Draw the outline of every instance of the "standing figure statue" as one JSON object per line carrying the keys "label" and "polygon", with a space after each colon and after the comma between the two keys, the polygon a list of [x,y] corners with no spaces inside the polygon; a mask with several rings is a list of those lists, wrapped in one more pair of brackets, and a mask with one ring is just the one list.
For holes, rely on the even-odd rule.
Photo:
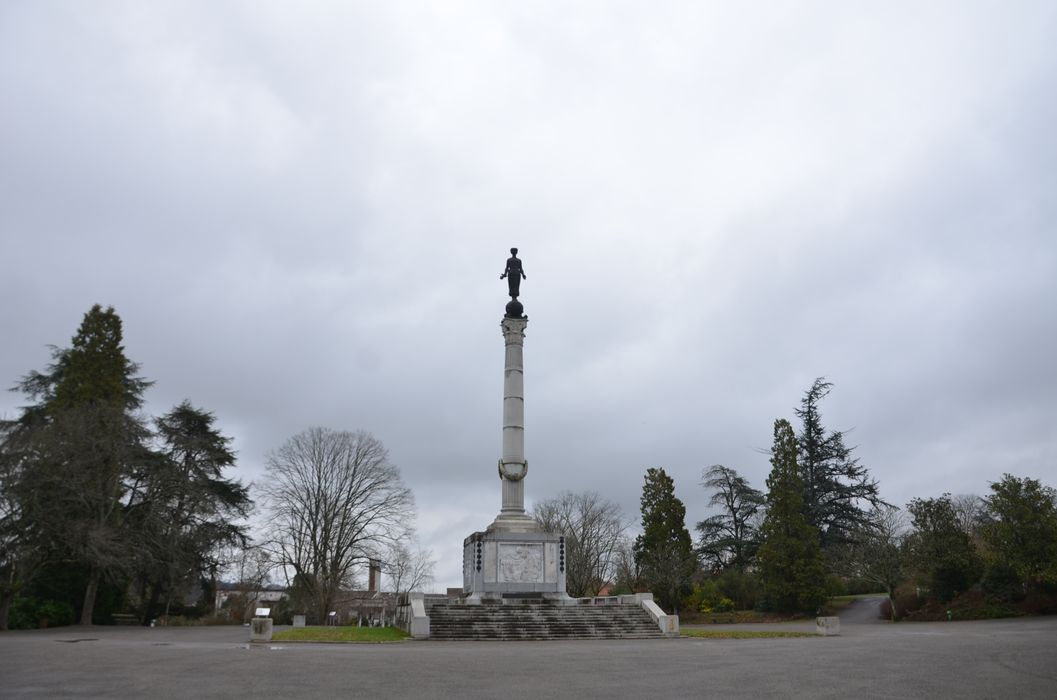
{"label": "standing figure statue", "polygon": [[504,273],[499,276],[502,281],[505,277],[508,281],[509,296],[516,300],[519,295],[520,283],[522,279],[527,279],[522,266],[522,261],[517,256],[518,248],[510,248],[511,256],[507,261]]}

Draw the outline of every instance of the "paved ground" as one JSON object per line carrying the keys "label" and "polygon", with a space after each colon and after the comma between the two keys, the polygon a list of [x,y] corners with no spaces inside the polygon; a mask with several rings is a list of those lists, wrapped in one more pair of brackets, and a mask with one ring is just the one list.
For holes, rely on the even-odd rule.
{"label": "paved ground", "polygon": [[1057,698],[1057,617],[978,622],[888,624],[870,619],[860,607],[844,618],[841,637],[732,640],[683,639],[648,641],[545,642],[409,642],[387,645],[247,645],[248,629],[239,627],[187,628],[76,627],[53,630],[0,633],[0,698],[309,698],[532,698],[761,698],[776,697],[853,698]]}

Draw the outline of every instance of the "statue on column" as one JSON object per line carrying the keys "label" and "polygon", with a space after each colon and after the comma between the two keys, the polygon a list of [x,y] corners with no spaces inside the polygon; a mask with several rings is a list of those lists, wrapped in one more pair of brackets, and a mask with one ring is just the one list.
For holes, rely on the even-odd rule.
{"label": "statue on column", "polygon": [[511,256],[507,261],[504,273],[500,275],[500,279],[508,279],[509,296],[516,300],[519,295],[520,285],[521,279],[528,279],[523,270],[522,261],[517,256],[518,248],[510,248]]}
{"label": "statue on column", "polygon": [[523,318],[523,306],[518,300],[521,279],[528,279],[523,269],[522,260],[517,257],[518,248],[510,248],[511,256],[507,261],[505,271],[500,275],[500,279],[508,279],[508,290],[511,300],[506,307],[506,318]]}

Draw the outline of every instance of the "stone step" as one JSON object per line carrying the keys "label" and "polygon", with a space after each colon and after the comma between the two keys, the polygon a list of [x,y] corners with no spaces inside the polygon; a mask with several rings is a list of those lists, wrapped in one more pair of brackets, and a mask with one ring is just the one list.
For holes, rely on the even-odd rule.
{"label": "stone step", "polygon": [[513,604],[507,605],[466,606],[460,605],[435,605],[430,608],[430,637],[439,640],[539,640],[562,639],[647,639],[664,637],[652,618],[638,606],[563,606]]}

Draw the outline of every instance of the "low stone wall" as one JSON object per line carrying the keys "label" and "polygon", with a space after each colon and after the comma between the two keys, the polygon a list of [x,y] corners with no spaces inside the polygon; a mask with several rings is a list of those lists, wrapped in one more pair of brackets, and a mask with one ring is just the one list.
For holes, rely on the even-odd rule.
{"label": "low stone wall", "polygon": [[426,611],[424,594],[419,592],[411,592],[401,600],[397,610],[397,625],[415,639],[424,639],[430,637],[430,621]]}

